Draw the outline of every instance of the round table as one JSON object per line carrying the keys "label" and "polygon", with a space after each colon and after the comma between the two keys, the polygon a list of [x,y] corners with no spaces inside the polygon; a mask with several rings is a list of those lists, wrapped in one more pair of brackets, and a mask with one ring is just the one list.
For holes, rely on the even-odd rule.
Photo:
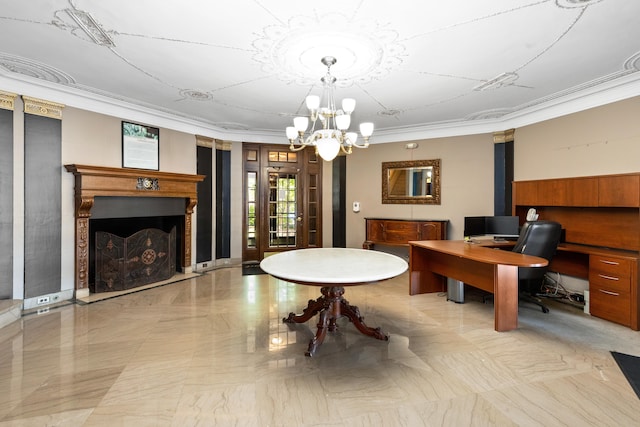
{"label": "round table", "polygon": [[345,248],[315,248],[287,251],[266,257],[260,264],[261,269],[274,277],[303,285],[320,286],[322,296],[315,300],[311,300],[301,314],[290,313],[282,322],[289,323],[304,323],[319,312],[319,317],[316,334],[309,344],[306,356],[313,356],[328,332],[337,330],[336,320],[342,316],[346,316],[362,334],[383,340],[388,340],[388,335],[382,332],[380,328],[368,327],[364,322],[357,306],[350,305],[344,298],[345,286],[354,286],[374,283],[400,275],[407,270],[407,262],[395,255],[369,250]]}

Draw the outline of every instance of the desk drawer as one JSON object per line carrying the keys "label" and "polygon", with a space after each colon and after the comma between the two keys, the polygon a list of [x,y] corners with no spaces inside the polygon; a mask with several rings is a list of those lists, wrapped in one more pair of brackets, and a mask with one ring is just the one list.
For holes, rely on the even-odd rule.
{"label": "desk drawer", "polygon": [[597,286],[603,289],[617,292],[630,293],[631,271],[631,262],[627,259],[611,257],[605,257],[597,255],[590,256],[589,280],[590,286]]}
{"label": "desk drawer", "polygon": [[627,292],[619,292],[604,288],[590,283],[590,298],[589,309],[591,314],[595,316],[627,326],[629,326],[631,322],[630,294]]}
{"label": "desk drawer", "polygon": [[589,262],[590,311],[592,315],[628,326],[631,322],[631,280],[632,264],[630,260],[613,256],[591,255]]}

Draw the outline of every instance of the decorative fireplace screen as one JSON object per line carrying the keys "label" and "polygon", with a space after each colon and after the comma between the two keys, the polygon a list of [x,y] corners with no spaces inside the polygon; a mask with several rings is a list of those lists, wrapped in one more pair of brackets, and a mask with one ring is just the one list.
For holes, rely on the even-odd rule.
{"label": "decorative fireplace screen", "polygon": [[124,290],[172,278],[176,271],[176,227],[168,233],[156,228],[148,228],[137,232],[128,237],[121,237],[111,233],[99,231],[95,233],[95,280],[93,292],[104,292]]}

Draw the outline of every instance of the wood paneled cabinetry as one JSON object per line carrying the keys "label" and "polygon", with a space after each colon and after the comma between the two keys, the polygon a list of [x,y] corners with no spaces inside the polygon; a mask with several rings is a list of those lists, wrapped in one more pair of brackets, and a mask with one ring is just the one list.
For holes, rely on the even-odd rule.
{"label": "wood paneled cabinetry", "polygon": [[627,174],[623,175],[615,175],[571,178],[551,179],[531,181],[521,181],[514,183],[514,192],[513,196],[515,205],[529,205],[574,207],[640,207],[640,174]]}
{"label": "wood paneled cabinetry", "polygon": [[447,224],[448,220],[415,220],[372,218],[366,218],[366,239],[363,244],[363,248],[368,249],[372,249],[375,244],[379,244],[396,246],[400,245],[407,246],[409,241],[424,240],[446,240]]}
{"label": "wood paneled cabinetry", "polygon": [[625,325],[630,325],[632,318],[631,303],[633,290],[632,285],[633,281],[637,281],[636,275],[637,270],[634,266],[634,260],[626,259],[618,257],[598,255],[591,255],[589,259],[590,312],[595,316],[610,320]]}
{"label": "wood paneled cabinetry", "polygon": [[560,245],[550,265],[550,270],[564,274],[589,280],[590,300],[590,311],[592,315],[628,326],[635,330],[640,330],[638,314],[640,307],[640,283],[638,277],[640,258],[640,173],[513,182],[513,214],[519,216],[523,223],[529,208],[536,208],[540,219],[556,221],[562,224],[565,240]]}

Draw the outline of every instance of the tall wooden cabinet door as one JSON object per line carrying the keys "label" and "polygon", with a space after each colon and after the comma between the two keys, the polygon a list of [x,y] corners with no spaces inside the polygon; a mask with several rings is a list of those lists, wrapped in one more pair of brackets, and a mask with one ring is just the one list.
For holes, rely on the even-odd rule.
{"label": "tall wooden cabinet door", "polygon": [[618,176],[613,176],[599,177],[599,206],[606,207],[640,207],[640,175],[620,175]]}

